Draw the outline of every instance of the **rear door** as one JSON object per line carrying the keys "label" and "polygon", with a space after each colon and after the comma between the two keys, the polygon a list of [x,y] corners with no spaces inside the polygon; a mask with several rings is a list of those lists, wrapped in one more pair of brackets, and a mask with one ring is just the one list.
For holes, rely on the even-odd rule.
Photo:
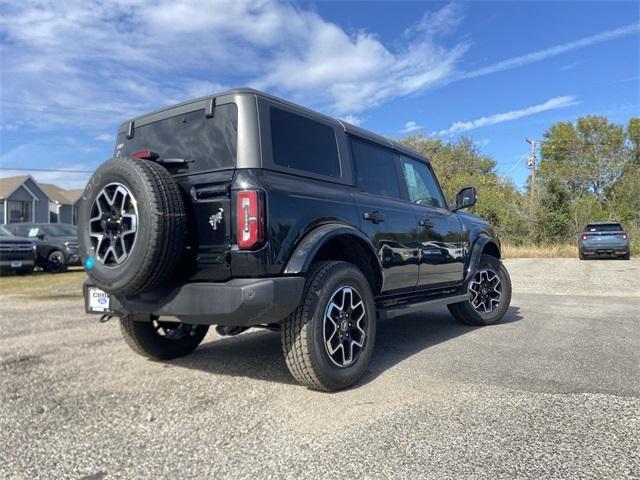
{"label": "rear door", "polygon": [[361,228],[373,242],[384,271],[385,278],[384,293],[396,290],[415,288],[418,277],[418,262],[419,240],[416,217],[411,205],[404,200],[398,162],[393,151],[372,142],[355,137],[350,137],[351,150],[358,189],[356,195],[360,224]]}
{"label": "rear door", "polygon": [[444,197],[433,172],[428,164],[405,156],[399,155],[402,172],[402,178],[406,185],[409,198],[414,207],[418,222],[420,245],[418,286],[431,286],[462,281],[464,269],[464,256],[461,221],[447,208]]}
{"label": "rear door", "polygon": [[202,104],[195,104],[193,108],[182,107],[136,121],[130,133],[121,130],[117,142],[115,157],[133,157],[137,152],[150,151],[157,155],[159,163],[167,168],[181,188],[189,217],[189,247],[198,271],[193,279],[223,280],[231,275],[229,252],[231,245],[231,213],[230,188],[236,164],[237,150],[238,109],[234,102],[216,104],[211,115]]}

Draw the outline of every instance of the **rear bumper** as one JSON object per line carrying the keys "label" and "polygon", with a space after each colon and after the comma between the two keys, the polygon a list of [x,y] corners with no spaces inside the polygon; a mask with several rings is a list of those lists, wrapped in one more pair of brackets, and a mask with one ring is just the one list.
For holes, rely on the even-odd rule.
{"label": "rear bumper", "polygon": [[[151,314],[161,316],[174,316],[187,323],[211,325],[247,326],[280,322],[297,307],[301,299],[304,286],[304,278],[292,276],[254,279],[234,279],[221,283],[189,283],[170,290],[149,292],[139,295],[127,297],[111,295],[110,310],[115,314],[121,316],[129,314]],[[93,285],[89,279],[84,286],[84,295],[86,301],[88,287]]]}
{"label": "rear bumper", "polygon": [[583,246],[580,250],[584,256],[602,257],[607,256],[622,256],[627,255],[630,251],[629,246],[601,246],[593,247]]}

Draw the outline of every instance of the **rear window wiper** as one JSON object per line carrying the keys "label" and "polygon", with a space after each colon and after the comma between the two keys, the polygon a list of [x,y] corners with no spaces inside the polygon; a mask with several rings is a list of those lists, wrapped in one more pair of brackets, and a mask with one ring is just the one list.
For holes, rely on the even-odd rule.
{"label": "rear window wiper", "polygon": [[132,158],[144,159],[156,162],[163,165],[172,166],[185,165],[188,163],[193,163],[193,160],[189,160],[181,158],[160,158],[159,154],[155,152],[148,150],[144,150],[142,151],[136,152],[131,155]]}

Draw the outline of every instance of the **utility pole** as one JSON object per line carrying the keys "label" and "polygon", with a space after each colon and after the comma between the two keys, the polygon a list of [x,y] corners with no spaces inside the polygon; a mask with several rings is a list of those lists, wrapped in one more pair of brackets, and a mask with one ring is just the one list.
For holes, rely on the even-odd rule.
{"label": "utility pole", "polygon": [[535,191],[536,179],[536,149],[539,143],[534,139],[526,136],[525,141],[530,144],[531,148],[531,152],[527,162],[527,167],[531,168],[530,185],[530,200],[532,207],[534,204]]}

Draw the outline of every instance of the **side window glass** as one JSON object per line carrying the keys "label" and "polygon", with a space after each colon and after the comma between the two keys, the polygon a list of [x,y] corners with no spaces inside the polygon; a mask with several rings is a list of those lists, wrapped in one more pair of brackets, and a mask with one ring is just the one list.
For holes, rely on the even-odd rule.
{"label": "side window glass", "polygon": [[284,110],[272,107],[270,111],[270,124],[271,128],[273,161],[277,165],[316,174],[340,178],[341,174],[337,143],[334,129],[330,126]]}
{"label": "side window glass", "polygon": [[425,165],[419,162],[403,157],[402,158],[402,167],[406,184],[411,202],[420,205],[437,208],[445,208],[445,203],[439,188],[433,175],[429,168]]}
{"label": "side window glass", "polygon": [[354,164],[358,186],[369,193],[391,197],[400,199],[401,197],[394,153],[392,151],[368,142],[352,138],[350,139]]}

